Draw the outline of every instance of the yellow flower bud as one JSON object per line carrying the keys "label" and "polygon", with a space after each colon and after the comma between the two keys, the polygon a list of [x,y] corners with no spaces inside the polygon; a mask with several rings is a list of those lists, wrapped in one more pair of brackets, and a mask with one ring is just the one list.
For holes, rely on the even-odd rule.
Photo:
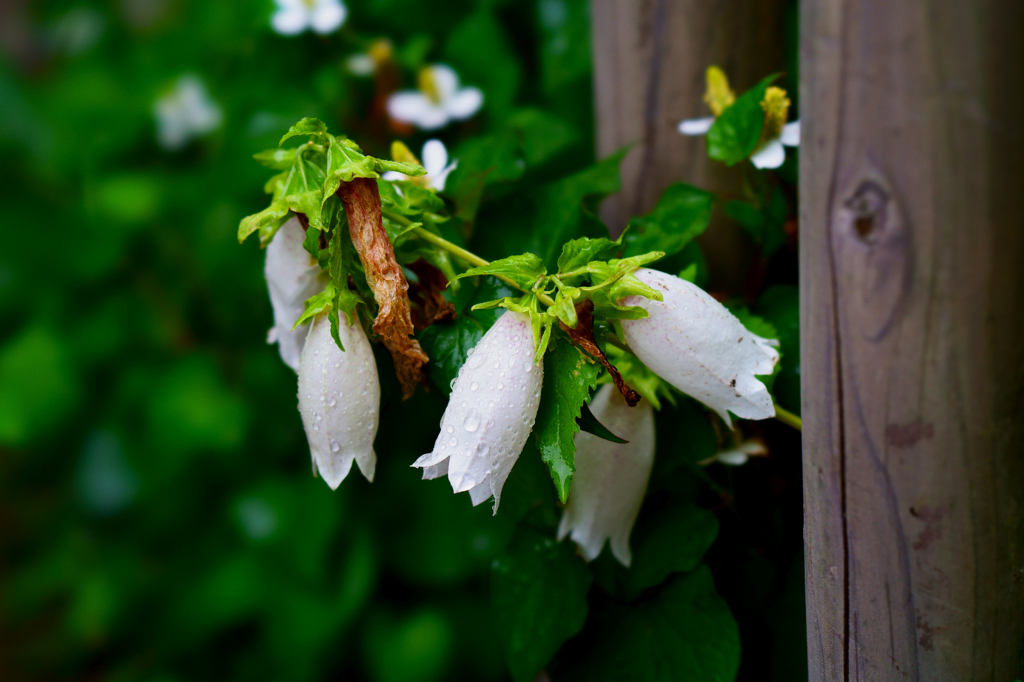
{"label": "yellow flower bud", "polygon": [[381,38],[372,43],[368,51],[369,56],[373,59],[374,63],[378,66],[383,63],[391,60],[393,52],[393,46],[390,40],[385,38]]}
{"label": "yellow flower bud", "polygon": [[765,113],[765,120],[762,135],[762,140],[769,140],[779,137],[786,123],[790,101],[787,96],[786,91],[778,87],[772,86],[767,88],[761,106]]}
{"label": "yellow flower bud", "polygon": [[441,102],[441,96],[433,75],[431,67],[423,67],[418,74],[417,84],[418,88],[432,103],[437,104]]}
{"label": "yellow flower bud", "polygon": [[719,67],[712,65],[706,71],[707,89],[703,99],[715,116],[720,116],[724,110],[734,102],[736,98],[735,94],[730,88],[728,80],[725,74]]}

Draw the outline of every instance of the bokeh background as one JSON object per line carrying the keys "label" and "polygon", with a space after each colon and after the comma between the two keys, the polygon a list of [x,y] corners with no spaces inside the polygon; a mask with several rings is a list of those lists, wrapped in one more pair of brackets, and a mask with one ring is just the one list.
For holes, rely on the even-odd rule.
{"label": "bokeh background", "polygon": [[[295,376],[264,341],[272,319],[256,240],[237,245],[238,220],[267,204],[261,188],[269,173],[251,160],[302,116],[318,116],[380,157],[396,135],[417,151],[427,135],[388,124],[381,115],[387,88],[412,87],[421,65],[442,60],[486,94],[482,113],[437,134],[456,152],[462,142],[506,126],[527,107],[559,119],[557,150],[541,174],[549,178],[594,161],[588,6],[584,0],[352,1],[345,26],[330,36],[281,37],[270,28],[271,1],[121,0],[83,2],[6,0],[0,7],[0,475],[0,676],[4,679],[172,680],[496,680],[508,677],[489,602],[489,565],[511,534],[514,520],[452,494],[444,479],[424,483],[408,464],[430,448],[446,397],[436,390],[405,403],[386,393],[376,484],[352,474],[335,493],[313,476],[295,400]],[[745,672],[752,679],[799,679],[803,651],[802,571],[799,560],[799,454],[786,462],[728,475],[747,508],[721,511],[723,534],[711,567],[743,631]],[[185,73],[198,77],[223,115],[220,127],[176,150],[158,145],[153,104]],[[394,44],[394,70],[366,78],[351,74],[345,60],[383,36]],[[799,441],[778,424],[764,426],[795,451]]]}

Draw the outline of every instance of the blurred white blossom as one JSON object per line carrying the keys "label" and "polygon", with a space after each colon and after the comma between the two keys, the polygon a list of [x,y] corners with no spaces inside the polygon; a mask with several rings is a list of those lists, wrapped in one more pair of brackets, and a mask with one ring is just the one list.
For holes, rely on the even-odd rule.
{"label": "blurred white blossom", "polygon": [[762,457],[768,455],[768,449],[762,440],[758,438],[754,438],[743,442],[731,448],[720,450],[713,456],[697,463],[704,466],[717,462],[732,466],[739,466],[745,464],[750,457]]}
{"label": "blurred white blossom", "polygon": [[271,20],[272,28],[281,35],[294,36],[310,29],[320,34],[328,34],[334,32],[343,25],[347,17],[347,7],[339,0],[274,0],[278,8]]}
{"label": "blurred white blossom", "polygon": [[433,451],[420,457],[412,466],[423,469],[424,480],[447,475],[455,493],[468,491],[475,506],[493,496],[496,514],[502,488],[532,429],[536,418],[543,375],[543,363],[536,363],[533,333],[529,315],[508,310],[495,323],[474,348],[457,376]]}
{"label": "blurred white blossom", "polygon": [[558,540],[569,535],[587,561],[595,559],[601,552],[606,540],[610,540],[612,555],[627,567],[631,561],[629,537],[641,506],[653,465],[655,446],[655,428],[652,405],[644,399],[631,408],[613,385],[606,384],[597,391],[591,404],[591,410],[597,420],[613,433],[628,442],[620,445],[582,431],[576,435],[575,471],[567,504],[558,529]]}
{"label": "blurred white blossom", "polygon": [[443,64],[436,64],[422,68],[418,78],[418,90],[400,91],[393,94],[388,98],[387,107],[388,113],[394,120],[411,124],[425,130],[434,130],[444,127],[449,121],[466,119],[474,115],[483,104],[483,94],[478,88],[470,86],[460,87],[459,78],[452,68]]}
{"label": "blurred white blossom", "polygon": [[[443,142],[436,138],[426,141],[422,149],[422,166],[427,171],[426,175],[411,179],[403,174],[393,171],[389,171],[384,174],[384,179],[393,181],[398,180],[409,180],[438,191],[443,191],[447,177],[457,166],[457,160],[448,164],[448,152]],[[402,162],[407,159],[394,159]]]}
{"label": "blurred white blossom", "polygon": [[393,53],[393,46],[390,40],[382,38],[373,42],[367,52],[352,54],[345,61],[346,67],[351,74],[361,77],[372,76],[384,63],[391,60]]}
{"label": "blurred white blossom", "polygon": [[172,90],[157,99],[153,109],[157,127],[157,140],[164,149],[171,151],[180,149],[193,139],[200,137],[220,127],[223,117],[221,108],[210,98],[202,81],[196,75],[186,74],[178,79]]}

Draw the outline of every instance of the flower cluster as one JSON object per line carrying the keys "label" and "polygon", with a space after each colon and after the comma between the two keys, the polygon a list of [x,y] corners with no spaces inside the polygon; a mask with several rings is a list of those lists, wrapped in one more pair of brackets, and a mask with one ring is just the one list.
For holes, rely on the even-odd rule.
{"label": "flower cluster", "polygon": [[[620,257],[634,241],[582,238],[565,243],[553,274],[530,252],[489,263],[441,237],[435,226],[447,219],[444,203],[436,196],[451,169],[443,143],[430,139],[422,150],[425,169],[403,143],[394,143],[391,162],[365,156],[352,141],[328,134],[322,122],[304,118],[282,140],[305,135],[310,142],[257,155],[259,161],[282,172],[266,186],[273,196],[270,207],[241,221],[239,239],[257,232],[266,248],[266,276],[275,318],[268,340],[277,343],[282,359],[298,373],[299,408],[316,471],[335,489],[355,464],[372,481],[376,460],[373,444],[379,422],[381,390],[369,334],[389,349],[406,398],[423,379],[422,367],[429,359],[412,336],[411,307],[416,300],[418,323],[428,325],[455,312],[437,290],[424,289],[432,281],[457,285],[462,278],[491,275],[520,290],[521,294],[475,305],[475,309],[501,307],[506,309],[467,353],[455,380],[433,449],[412,463],[429,479],[446,476],[454,492],[468,492],[474,506],[492,498],[496,514],[502,490],[532,432],[542,452],[565,461],[555,482],[565,507],[558,536],[573,538],[585,558],[594,559],[608,540],[615,558],[630,564],[629,537],[650,477],[654,454],[654,411],[670,386],[706,405],[730,428],[734,417],[763,420],[776,414],[772,398],[760,377],[772,374],[780,357],[774,342],[752,333],[724,306],[689,280],[645,266],[665,255],[655,251]],[[763,451],[763,446],[740,444],[716,460],[732,464]],[[586,402],[596,423],[581,432],[577,421]],[[406,270],[416,272],[417,296],[410,299]],[[457,273],[451,256],[474,266]],[[600,376],[605,385],[590,396]]]}

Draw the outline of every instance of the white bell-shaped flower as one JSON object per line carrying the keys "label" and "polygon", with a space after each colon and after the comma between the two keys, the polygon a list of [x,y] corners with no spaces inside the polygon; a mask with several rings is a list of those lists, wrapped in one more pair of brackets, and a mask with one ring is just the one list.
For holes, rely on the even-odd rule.
{"label": "white bell-shaped flower", "polygon": [[537,414],[543,377],[543,363],[536,363],[534,341],[529,315],[507,310],[478,343],[459,372],[432,452],[422,456],[412,466],[424,469],[423,478],[430,479],[447,475],[455,493],[469,491],[474,506],[494,496],[494,512],[498,507],[502,488],[533,427]]}
{"label": "white bell-shaped flower", "polygon": [[623,305],[640,306],[649,312],[649,318],[621,321],[625,339],[637,357],[653,371],[681,391],[701,402],[716,412],[731,426],[730,412],[744,419],[765,419],[775,415],[773,401],[766,387],[756,376],[771,374],[780,357],[772,342],[754,335],[724,306],[697,286],[678,277],[643,267],[634,273],[637,278],[663,295],[663,302],[636,296],[623,299]]}
{"label": "white bell-shaped flower", "polygon": [[274,325],[268,333],[267,343],[277,343],[282,360],[296,372],[299,368],[299,361],[304,342],[309,331],[309,325],[303,325],[292,331],[293,325],[304,311],[306,299],[322,291],[327,282],[326,275],[303,247],[304,232],[296,217],[292,217],[280,228],[266,249],[265,274],[274,315]]}
{"label": "white bell-shaped flower", "polygon": [[373,481],[376,459],[373,445],[379,421],[380,387],[373,352],[361,324],[349,325],[344,314],[340,315],[339,336],[346,350],[339,349],[330,332],[330,322],[325,313],[314,318],[302,352],[298,378],[299,408],[314,464],[320,475],[332,489],[336,489],[349,472],[354,460],[367,480]]}
{"label": "white bell-shaped flower", "polygon": [[629,537],[641,506],[653,465],[655,446],[655,431],[653,409],[648,401],[642,400],[634,407],[629,407],[614,385],[606,384],[597,391],[591,404],[591,411],[597,419],[613,433],[628,442],[623,444],[614,443],[584,432],[576,434],[575,473],[573,477],[569,498],[558,529],[558,540],[570,536],[588,561],[598,557],[606,540],[610,540],[612,553],[620,563],[629,567],[631,560]]}

